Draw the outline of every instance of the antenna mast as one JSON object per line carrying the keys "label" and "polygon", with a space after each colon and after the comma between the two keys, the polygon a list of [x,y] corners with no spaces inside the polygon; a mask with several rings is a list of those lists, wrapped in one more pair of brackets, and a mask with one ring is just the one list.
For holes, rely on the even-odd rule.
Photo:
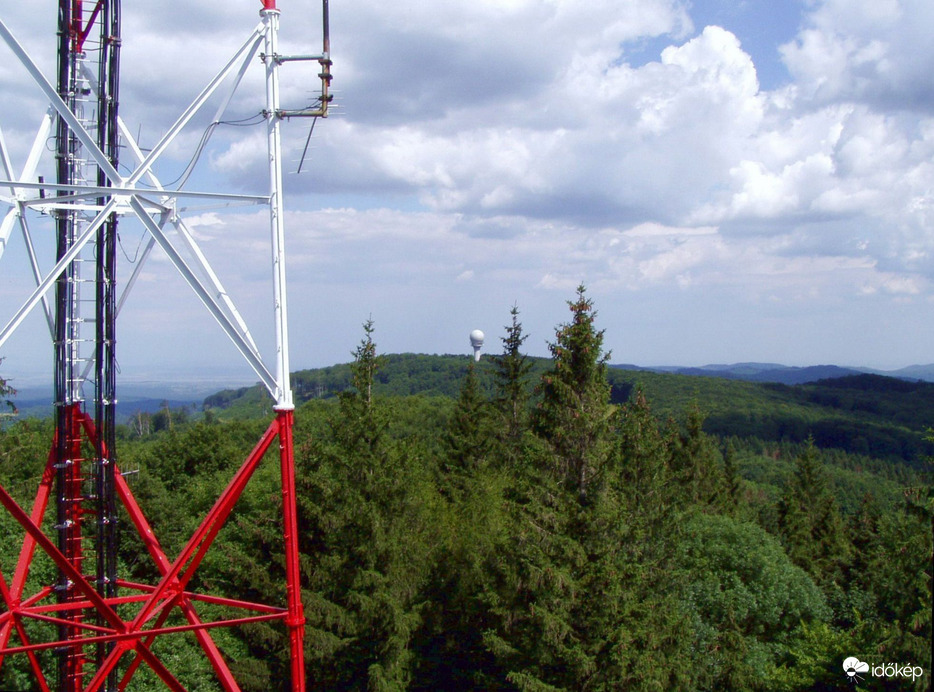
{"label": "antenna mast", "polygon": [[[92,579],[101,598],[116,597],[116,533],[117,521],[114,478],[115,420],[115,307],[117,214],[112,211],[98,227],[94,239],[72,257],[56,282],[54,353],[56,430],[54,452],[57,546],[74,570]],[[118,166],[117,118],[119,98],[120,0],[60,0],[58,15],[58,94],[113,168]],[[59,116],[56,131],[57,183],[61,186],[110,186],[107,174],[92,159],[71,125]],[[84,647],[63,647],[59,654],[59,690],[80,691],[88,656],[98,664],[113,648],[113,642],[97,644],[93,654]],[[87,205],[56,210],[57,260],[65,259],[96,215]],[[81,638],[84,615],[79,608],[65,611],[58,638],[72,642]],[[59,604],[71,604],[84,598],[66,573],[60,570],[56,591]],[[87,440],[80,422],[93,415],[95,435]],[[116,676],[110,675],[105,689],[116,690]],[[95,206],[102,209],[106,199],[99,197]]]}

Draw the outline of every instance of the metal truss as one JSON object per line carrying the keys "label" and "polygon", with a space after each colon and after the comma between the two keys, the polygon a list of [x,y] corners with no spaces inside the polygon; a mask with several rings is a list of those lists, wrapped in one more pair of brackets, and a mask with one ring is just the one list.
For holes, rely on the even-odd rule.
{"label": "metal truss", "polygon": [[[292,690],[305,689],[303,649],[304,623],[298,581],[297,530],[294,496],[295,481],[292,436],[293,412],[281,410],[173,562],[169,559],[121,473],[115,473],[117,495],[162,579],[153,585],[118,580],[117,585],[129,595],[102,598],[96,585],[77,569],[41,528],[53,486],[55,453],[50,454],[31,513],[27,514],[1,485],[0,503],[26,532],[11,583],[0,573],[0,593],[8,609],[0,615],[0,665],[5,655],[26,654],[40,689],[50,690],[48,679],[36,655],[38,651],[67,648],[80,649],[93,645],[109,643],[116,644],[94,673],[94,677],[79,689],[99,690],[125,655],[133,657],[123,671],[117,689],[126,690],[139,666],[145,662],[171,690],[186,689],[151,650],[154,639],[159,636],[193,631],[225,690],[240,690],[238,685],[210,634],[211,629],[267,621],[284,621],[290,632]],[[195,593],[186,588],[267,451],[278,437],[279,441],[288,576],[286,608],[246,601]],[[44,587],[31,596],[23,598],[29,570],[37,548],[49,556],[82,596],[63,605],[44,602],[55,593],[53,587]],[[32,643],[24,624],[31,620],[73,626],[81,630],[81,637]],[[92,445],[99,444],[93,420],[75,404],[68,412],[74,426],[78,427]],[[199,603],[224,606],[240,615],[221,620],[203,621],[196,610]],[[73,611],[94,612],[103,619],[103,625],[84,621],[76,625],[65,617]],[[172,612],[181,612],[189,624],[168,627],[164,625]],[[132,617],[121,616],[125,606],[135,607]],[[21,645],[8,646],[14,631]]]}
{"label": "metal truss", "polygon": [[[185,688],[151,649],[156,637],[192,631],[225,690],[240,689],[211,634],[212,629],[266,621],[283,621],[289,635],[292,691],[304,690],[304,618],[300,591],[297,518],[292,430],[294,422],[289,366],[280,122],[288,117],[327,117],[330,76],[327,0],[323,0],[324,18],[324,52],[316,56],[283,56],[278,53],[278,11],[275,0],[263,0],[259,24],[153,148],[144,152],[120,118],[115,118],[122,146],[135,159],[135,169],[123,176],[82,122],[0,19],[0,37],[50,104],[18,176],[0,129],[0,200],[10,205],[0,224],[0,260],[17,226],[22,236],[35,287],[0,331],[0,349],[33,310],[41,306],[53,340],[57,340],[57,313],[48,296],[86,247],[98,240],[100,230],[116,216],[138,219],[149,238],[119,297],[110,297],[118,315],[154,248],[159,246],[275,400],[275,418],[176,558],[170,560],[116,465],[112,445],[78,401],[62,401],[56,435],[30,512],[20,507],[6,489],[0,486],[0,503],[25,533],[11,581],[0,568],[0,593],[6,610],[0,614],[0,667],[6,655],[26,655],[40,690],[52,689],[38,653],[54,648],[82,661],[88,648],[97,647],[98,659],[93,665],[75,664],[59,690],[128,690],[139,665],[146,665],[172,690]],[[193,118],[215,97],[221,102],[212,122],[219,122],[259,48],[266,79],[265,111],[269,165],[269,192],[249,195],[170,189],[162,185],[152,169]],[[42,531],[50,500],[61,488],[55,483],[63,455],[76,459],[88,447],[113,468],[113,496],[121,504],[161,578],[156,584],[139,584],[116,578],[117,590],[107,591],[81,568],[81,561]],[[276,606],[198,593],[188,587],[204,557],[267,451],[278,439],[282,501],[282,535],[286,566],[286,604]],[[180,202],[196,198],[223,206],[253,204],[268,205],[276,353],[274,364],[265,362],[242,316],[185,223]],[[36,177],[41,157],[56,122],[75,138],[99,173],[97,184],[60,180],[53,184]],[[321,95],[317,108],[284,111],[279,105],[279,68],[291,60],[316,60],[321,66]],[[79,211],[89,219],[58,254],[52,270],[42,273],[29,214],[61,216]],[[46,586],[26,595],[27,578],[38,550],[52,559],[73,597],[55,602],[57,586]],[[32,642],[27,624],[41,622],[56,628],[59,636]],[[198,613],[202,604],[223,605],[231,617],[206,621]],[[180,612],[188,624],[167,626],[171,614]],[[103,3],[97,0],[92,16],[96,17]]]}

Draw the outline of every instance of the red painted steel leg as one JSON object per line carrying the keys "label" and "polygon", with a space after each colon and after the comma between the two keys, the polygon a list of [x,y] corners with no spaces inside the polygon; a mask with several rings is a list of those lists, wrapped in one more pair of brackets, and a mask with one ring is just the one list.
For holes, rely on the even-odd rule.
{"label": "red painted steel leg", "polygon": [[[30,514],[22,510],[4,488],[0,487],[0,504],[26,531],[12,585],[0,573],[0,594],[9,611],[0,616],[0,662],[4,651],[27,653],[41,690],[49,689],[35,651],[65,646],[71,653],[63,673],[61,690],[98,691],[124,654],[131,651],[137,655],[118,686],[124,690],[140,662],[149,666],[168,688],[181,691],[185,689],[150,649],[156,635],[173,631],[194,631],[225,690],[235,691],[240,689],[207,630],[211,627],[235,625],[257,620],[284,619],[289,633],[292,691],[304,692],[304,617],[301,597],[292,410],[282,410],[273,421],[187,543],[179,556],[170,564],[143,513],[121,475],[116,477],[116,490],[162,577],[131,620],[125,622],[114,609],[119,605],[140,601],[138,597],[103,598],[83,573],[80,535],[70,536],[68,530],[60,548],[41,531],[57,463],[63,463],[52,452]],[[185,589],[276,436],[279,440],[283,504],[283,529],[288,601],[284,614],[280,608],[221,598],[186,593]],[[51,558],[69,584],[69,597],[56,608],[37,604],[53,593],[52,587],[44,587],[39,593],[22,600],[22,591],[37,547]],[[77,408],[69,413],[65,459],[79,462],[68,465],[68,482],[77,485],[81,475],[70,470],[80,466],[84,438],[94,445],[97,440],[93,422]],[[256,608],[267,614],[219,623],[202,623],[191,598],[243,608]],[[30,617],[45,621],[66,623],[62,641],[31,644],[21,623]],[[82,649],[99,641],[119,641],[85,686],[80,680],[87,672]],[[177,606],[189,621],[188,627],[161,629],[164,621]],[[95,611],[107,624],[85,628],[81,619]],[[14,628],[24,645],[17,647],[6,646]],[[78,507],[71,515],[79,523],[85,509]],[[89,630],[101,633],[105,636],[87,636]]]}
{"label": "red painted steel leg", "polygon": [[278,411],[277,416],[279,431],[281,478],[283,503],[283,533],[286,567],[288,617],[286,621],[289,630],[292,685],[293,692],[305,692],[304,640],[304,628],[305,620],[301,595],[297,513],[293,434],[294,412],[290,409]]}
{"label": "red painted steel leg", "polygon": [[[82,455],[82,412],[80,403],[68,404],[65,411],[65,430],[64,457],[57,459],[58,470],[62,475],[60,506],[57,529],[59,533],[59,547],[66,560],[77,574],[83,574],[84,551],[83,538],[84,516],[86,512],[84,504],[84,467]],[[78,692],[82,686],[82,677],[84,673],[85,655],[82,647],[69,647],[65,657],[61,683],[61,692]],[[65,640],[78,642],[82,635],[79,625],[83,619],[83,613],[79,610],[69,610],[65,617],[75,625],[63,627]],[[62,583],[58,586],[61,590],[61,602],[69,603],[80,599],[73,581],[63,574]]]}

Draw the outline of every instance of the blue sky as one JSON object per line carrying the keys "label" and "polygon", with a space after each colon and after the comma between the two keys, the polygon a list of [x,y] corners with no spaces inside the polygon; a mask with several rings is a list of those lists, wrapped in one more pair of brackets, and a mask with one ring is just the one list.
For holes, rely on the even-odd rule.
{"label": "blue sky", "polygon": [[[496,350],[512,305],[518,304],[532,354],[544,355],[578,282],[588,285],[613,362],[647,365],[763,361],[800,365],[827,363],[892,368],[934,361],[934,93],[932,89],[934,6],[928,0],[684,1],[674,0],[448,0],[443,3],[331,0],[334,115],[316,126],[302,175],[295,174],[309,123],[292,120],[285,128],[292,367],[299,368],[346,362],[372,316],[381,352],[468,353],[471,328],[486,330],[488,350]],[[145,145],[151,145],[246,37],[257,21],[258,1],[155,2],[125,4],[121,113]],[[124,378],[208,377],[250,382],[254,376],[164,259],[155,256],[120,317],[118,354]],[[188,221],[266,353],[272,348],[266,220],[261,210],[188,212]],[[261,128],[219,128],[189,188],[262,193],[265,143]],[[0,122],[18,169],[44,107],[40,97],[6,54],[0,61]],[[50,74],[54,58],[55,3],[5,6],[0,16]],[[48,377],[52,349],[36,315],[1,350],[0,375],[25,379]],[[320,7],[313,1],[282,0],[282,52],[317,52]],[[16,234],[0,261],[0,323],[25,299],[30,280]],[[161,164],[159,177],[170,181],[180,173],[207,123],[201,118]],[[249,74],[228,117],[250,117],[262,108],[262,77],[258,68]],[[283,75],[285,101],[305,102],[315,89],[315,69],[290,68]],[[121,229],[127,273],[142,230],[128,221]]]}

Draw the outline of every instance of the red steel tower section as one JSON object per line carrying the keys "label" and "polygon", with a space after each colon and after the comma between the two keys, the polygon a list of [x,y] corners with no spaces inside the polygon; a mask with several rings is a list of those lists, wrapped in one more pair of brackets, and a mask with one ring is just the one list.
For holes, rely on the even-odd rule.
{"label": "red steel tower section", "polygon": [[[67,692],[132,689],[134,673],[144,664],[173,691],[186,688],[152,648],[156,638],[193,632],[225,691],[240,689],[211,633],[216,628],[279,620],[289,633],[292,691],[304,690],[304,620],[300,587],[286,297],[280,123],[291,117],[326,117],[331,96],[327,0],[323,0],[324,49],[320,55],[281,55],[277,46],[279,11],[274,0],[262,0],[261,21],[245,43],[149,153],[145,155],[119,117],[120,0],[59,0],[58,82],[53,87],[0,19],[0,36],[51,103],[21,176],[14,175],[0,130],[0,189],[9,190],[12,204],[0,227],[0,254],[15,223],[20,224],[34,269],[37,265],[26,213],[34,209],[55,218],[56,266],[44,275],[35,268],[36,288],[0,333],[0,348],[32,309],[44,304],[54,345],[56,432],[31,510],[21,507],[6,488],[0,487],[0,504],[23,529],[24,537],[12,574],[0,564],[0,664],[13,655],[26,657],[38,689]],[[143,262],[138,265],[121,296],[117,296],[116,230],[119,216],[140,221],[150,238],[144,256],[158,244],[275,399],[275,418],[176,557],[168,556],[118,467],[115,452],[115,353],[117,313]],[[197,193],[163,187],[152,171],[153,164],[226,78],[234,82],[215,119],[219,119],[259,46],[267,83],[264,108],[269,153],[269,189],[258,196]],[[276,363],[268,369],[238,311],[177,212],[167,213],[180,195],[269,205]],[[286,567],[286,603],[268,604],[196,592],[189,584],[262,459],[277,441],[281,475],[282,535]],[[317,60],[322,93],[314,106],[286,111],[279,105],[279,69],[284,62]],[[138,536],[161,579],[145,585],[122,579],[117,570],[117,526],[121,516]],[[30,572],[39,553],[48,557],[59,571],[56,582],[30,590]],[[36,173],[45,143],[54,129],[56,184],[45,183]],[[117,155],[120,148],[133,154],[136,167],[128,176],[118,172]],[[222,607],[224,615],[204,619],[207,604]],[[172,223],[183,247],[165,232],[165,224]],[[169,623],[172,614],[180,614],[185,624]]]}

